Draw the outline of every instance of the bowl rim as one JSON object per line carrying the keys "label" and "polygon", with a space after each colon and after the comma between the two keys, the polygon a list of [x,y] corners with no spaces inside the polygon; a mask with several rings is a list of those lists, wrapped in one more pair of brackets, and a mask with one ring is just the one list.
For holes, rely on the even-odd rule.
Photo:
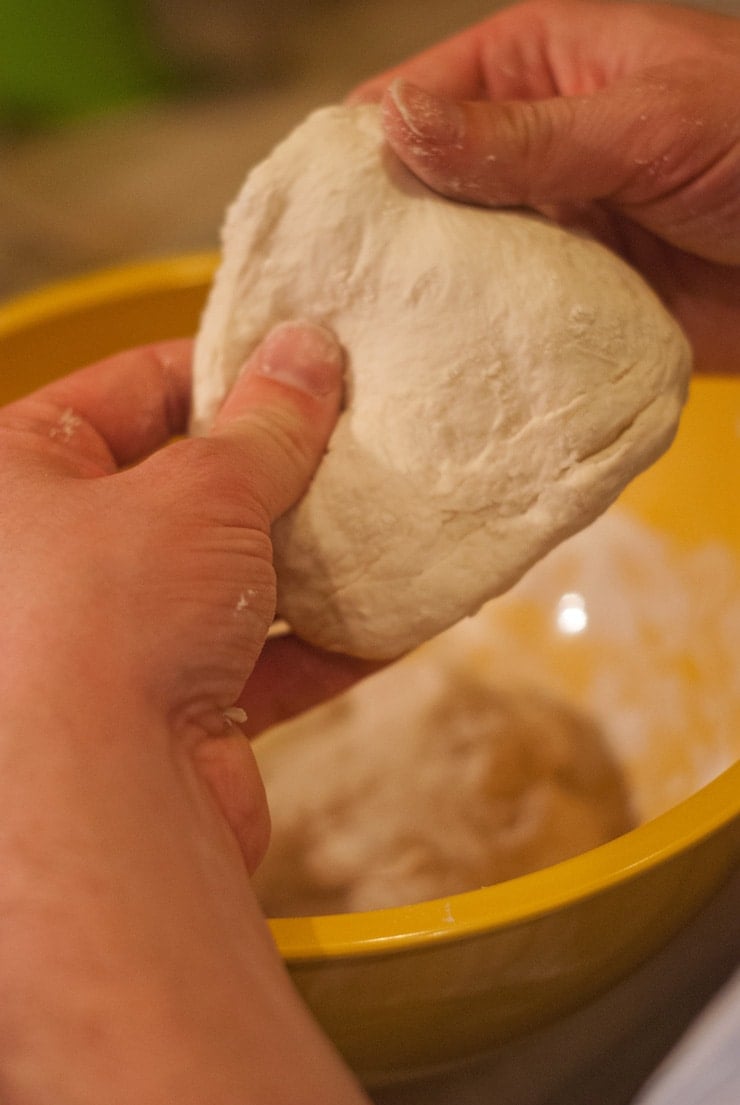
{"label": "bowl rim", "polygon": [[735,763],[680,803],[609,842],[561,862],[504,882],[433,900],[375,911],[296,918],[270,918],[269,925],[283,957],[290,963],[387,955],[473,938],[533,921],[630,881],[694,847],[740,818],[740,762]]}
{"label": "bowl rim", "polygon": [[[288,964],[387,956],[470,939],[535,920],[627,882],[695,846],[740,818],[740,762],[736,762],[680,803],[609,842],[567,860],[514,879],[454,895],[404,906],[357,913],[270,919],[268,923],[281,954]],[[81,308],[114,301],[123,295],[137,298],[149,292],[195,287],[209,283],[219,260],[215,251],[202,251],[122,263],[53,282],[20,293],[0,303],[0,337]]]}
{"label": "bowl rim", "polygon": [[118,300],[122,295],[137,299],[149,292],[194,288],[209,283],[217,267],[219,254],[213,250],[184,253],[179,255],[140,259],[95,269],[19,291],[0,302],[0,339],[26,326],[56,318],[75,310]]}

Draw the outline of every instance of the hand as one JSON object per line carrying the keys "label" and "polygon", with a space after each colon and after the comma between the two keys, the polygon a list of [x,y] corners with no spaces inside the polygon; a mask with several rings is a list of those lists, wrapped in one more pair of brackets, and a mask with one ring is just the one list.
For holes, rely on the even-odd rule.
{"label": "hand", "polygon": [[[281,649],[298,656],[297,642],[276,642],[265,678],[255,664],[274,613],[275,593],[269,535],[271,522],[300,496],[320,458],[340,406],[342,355],[332,336],[313,325],[284,324],[256,351],[207,438],[165,443],[187,423],[190,346],[176,342],[127,353],[68,377],[0,411],[0,747],[0,990],[0,1095],[4,1102],[214,1102],[361,1101],[365,1100],[299,1003],[273,948],[248,880],[266,845],[270,822],[249,742],[227,715],[238,702],[265,715],[278,677],[295,687],[295,666],[278,670]],[[300,704],[346,684],[355,670],[307,651],[309,668],[324,671],[321,691],[295,688]]]}
{"label": "hand", "polygon": [[592,0],[533,0],[502,12],[358,88],[351,100],[383,100],[386,134],[397,155],[429,186],[451,197],[486,205],[526,205],[593,232],[644,273],[684,327],[694,346],[698,369],[736,372],[740,365],[740,113],[740,19],[663,6],[596,2]]}

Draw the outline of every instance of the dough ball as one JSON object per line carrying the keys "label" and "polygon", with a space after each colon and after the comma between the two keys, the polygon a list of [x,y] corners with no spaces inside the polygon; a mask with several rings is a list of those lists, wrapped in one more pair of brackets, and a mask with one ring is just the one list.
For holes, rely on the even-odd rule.
{"label": "dough ball", "polygon": [[634,826],[635,820],[622,774],[597,726],[575,709],[536,689],[503,690],[467,673],[418,673],[401,665],[391,667],[337,700],[254,743],[265,784],[273,823],[270,847],[254,881],[260,901],[270,916],[297,916],[374,909],[432,899],[489,885],[542,868],[601,844]]}
{"label": "dough ball", "polygon": [[194,429],[206,428],[252,349],[275,323],[304,316],[332,328],[348,353],[346,406],[309,492],[274,528],[279,610],[299,635],[320,646],[370,658],[392,658],[430,638],[508,588],[547,551],[600,514],[634,475],[657,458],[673,438],[686,392],[690,363],[688,346],[678,327],[638,274],[601,245],[528,212],[491,210],[450,201],[433,193],[406,171],[384,143],[376,106],[339,107],[316,111],[252,172],[225,220],[222,263],[203,317],[195,352]]}

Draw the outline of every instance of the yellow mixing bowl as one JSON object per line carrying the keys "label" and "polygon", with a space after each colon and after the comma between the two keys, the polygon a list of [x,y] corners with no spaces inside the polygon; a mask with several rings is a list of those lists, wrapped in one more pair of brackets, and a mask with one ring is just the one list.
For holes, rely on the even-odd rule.
{"label": "yellow mixing bowl", "polygon": [[[612,842],[570,860],[509,882],[432,902],[362,914],[273,920],[273,934],[300,991],[353,1067],[369,1080],[397,1077],[480,1052],[580,1006],[647,958],[674,934],[722,882],[740,855],[740,696],[730,667],[722,668],[729,649],[737,667],[736,606],[728,610],[740,592],[740,513],[737,475],[740,470],[740,380],[696,379],[678,437],[668,454],[629,488],[617,507],[667,543],[694,580],[705,580],[707,593],[721,583],[730,598],[708,609],[692,647],[671,659],[671,680],[688,689],[667,712],[671,730],[650,754],[634,753],[635,778],[667,780],[662,805],[675,783],[679,800],[661,812],[661,801],[643,825]],[[214,267],[213,256],[197,256],[133,266],[98,274],[27,295],[0,308],[0,401],[8,401],[66,371],[126,346],[193,332]],[[543,661],[578,698],[587,664],[599,663],[599,641],[552,638]],[[670,649],[654,616],[636,661],[649,672],[654,649]],[[514,631],[522,634],[543,623],[531,593],[514,612]],[[717,675],[709,696],[697,687],[702,666]],[[611,673],[622,664],[617,646],[602,658]],[[697,764],[697,789],[680,798]],[[715,732],[720,723],[724,735],[717,748]]]}

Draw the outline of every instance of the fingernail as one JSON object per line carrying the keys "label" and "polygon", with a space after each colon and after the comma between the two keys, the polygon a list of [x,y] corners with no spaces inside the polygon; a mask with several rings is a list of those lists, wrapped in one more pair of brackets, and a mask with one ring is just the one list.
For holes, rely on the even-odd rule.
{"label": "fingernail", "polygon": [[442,145],[459,141],[464,131],[464,115],[461,107],[458,103],[433,94],[403,79],[397,79],[389,87],[388,94],[406,126],[416,137]]}
{"label": "fingernail", "polygon": [[317,397],[322,397],[336,390],[340,380],[343,364],[342,350],[332,333],[323,327],[310,322],[291,322],[279,323],[268,335],[262,345],[254,371],[260,374]]}

